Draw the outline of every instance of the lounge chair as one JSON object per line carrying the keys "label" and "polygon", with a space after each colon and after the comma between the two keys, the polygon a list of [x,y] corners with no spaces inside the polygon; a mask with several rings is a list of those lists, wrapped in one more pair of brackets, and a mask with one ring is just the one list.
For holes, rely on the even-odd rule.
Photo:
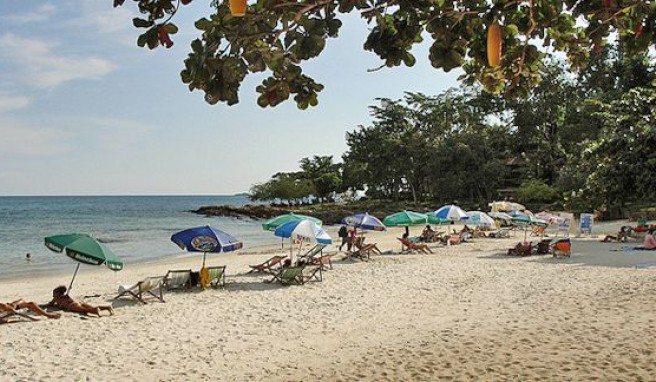
{"label": "lounge chair", "polygon": [[551,250],[553,257],[563,256],[564,257],[571,257],[571,242],[569,238],[563,238],[550,245]]}
{"label": "lounge chair", "polygon": [[214,266],[210,267],[207,267],[209,276],[209,285],[212,287],[225,287],[225,272],[226,266]]}
{"label": "lounge chair", "polygon": [[303,265],[299,266],[293,266],[280,269],[278,272],[272,274],[273,278],[264,282],[272,282],[277,281],[284,285],[302,285],[314,279],[318,281],[322,281],[322,266],[310,265]]}
{"label": "lounge chair", "polygon": [[487,235],[488,238],[509,238],[511,229],[510,227],[505,227],[497,230],[488,232]]}
{"label": "lounge chair", "polygon": [[377,243],[364,243],[365,237],[361,236],[356,238],[354,244],[357,249],[362,252],[366,252],[367,256],[368,259],[372,251],[374,253],[380,254],[382,253],[378,247],[377,248]]}
{"label": "lounge chair", "polygon": [[541,236],[539,237],[545,236],[545,232],[546,228],[545,226],[537,226],[533,228],[530,235],[536,237]]}
{"label": "lounge chair", "polygon": [[319,265],[325,269],[332,269],[332,262],[331,260],[333,255],[327,254],[323,255],[323,249],[327,246],[323,244],[317,244],[303,255],[298,258],[297,264]]}
{"label": "lounge chair", "polygon": [[169,270],[164,277],[164,285],[167,290],[178,289],[188,289],[192,287],[191,280],[191,275],[192,271],[190,270]]}
{"label": "lounge chair", "polygon": [[397,238],[402,244],[402,253],[406,247],[408,251],[420,251],[420,252],[428,254],[429,253],[433,253],[430,249],[427,244],[421,243],[415,243],[411,241],[407,238]]}
{"label": "lounge chair", "polygon": [[145,297],[153,297],[161,302],[165,302],[163,298],[164,276],[158,276],[154,277],[148,277],[139,281],[133,285],[123,285],[119,286],[117,296],[114,298],[115,300],[122,297],[127,296],[131,297],[144,304],[146,304]]}
{"label": "lounge chair", "polygon": [[529,256],[533,254],[533,247],[532,243],[527,243],[527,244],[519,242],[515,247],[508,249],[507,254],[509,256]]}
{"label": "lounge chair", "polygon": [[282,266],[282,262],[287,256],[282,256],[276,255],[259,264],[253,265],[249,265],[250,269],[248,273],[260,272],[261,273],[274,273]]}

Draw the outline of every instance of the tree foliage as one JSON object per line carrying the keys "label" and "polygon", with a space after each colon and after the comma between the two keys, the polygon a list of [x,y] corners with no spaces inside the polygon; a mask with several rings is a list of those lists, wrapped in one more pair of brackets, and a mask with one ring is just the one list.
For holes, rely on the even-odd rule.
{"label": "tree foliage", "polygon": [[[300,109],[316,105],[323,85],[304,73],[302,67],[304,62],[320,55],[328,39],[337,37],[342,23],[339,16],[355,12],[371,26],[363,48],[376,54],[382,61],[382,67],[413,66],[416,61],[411,49],[429,36],[432,41],[428,58],[434,68],[446,71],[461,67],[465,72],[463,80],[469,84],[479,81],[487,91],[509,95],[525,94],[540,82],[541,63],[550,52],[564,52],[573,71],[584,68],[592,53],[601,52],[614,31],[629,55],[646,51],[656,43],[656,4],[650,0],[606,0],[598,1],[558,0],[543,1],[531,0],[308,0],[295,1],[259,0],[250,4],[244,17],[231,16],[227,1],[212,0],[215,12],[194,23],[202,36],[194,41],[180,76],[189,89],[204,91],[207,103],[225,102],[230,105],[239,103],[238,88],[249,73],[267,72],[267,76],[256,89],[259,94],[257,102],[261,107],[274,106],[292,97]],[[173,43],[171,36],[179,30],[171,20],[182,5],[187,5],[191,0],[134,0],[143,17],[132,20],[135,27],[147,29],[138,38],[137,45],[153,49],[160,45],[171,47]],[[502,23],[502,63],[497,66],[488,65],[486,54],[487,28],[494,22]],[[114,0],[114,7],[123,5],[126,0]]]}

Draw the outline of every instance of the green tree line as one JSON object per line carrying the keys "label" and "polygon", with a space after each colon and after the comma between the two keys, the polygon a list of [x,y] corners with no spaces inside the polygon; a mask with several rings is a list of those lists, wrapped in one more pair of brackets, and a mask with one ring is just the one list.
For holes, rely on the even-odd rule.
{"label": "green tree line", "polygon": [[572,75],[565,63],[558,61],[547,62],[541,71],[542,82],[525,97],[506,99],[484,92],[480,86],[462,86],[434,96],[409,92],[400,100],[377,99],[377,104],[369,107],[373,121],[370,125],[360,126],[346,134],[347,150],[338,164],[331,155],[301,159],[301,171],[294,173],[279,173],[266,183],[255,185],[251,191],[253,198],[298,201],[311,194],[324,201],[334,192],[365,189],[368,197],[380,199],[447,202],[458,202],[473,207],[485,207],[487,203],[510,192],[518,201],[526,203],[559,203],[562,207],[575,210],[607,209],[642,200],[656,200],[656,91],[653,85],[656,75],[653,59],[647,55],[629,56],[617,47],[609,47],[591,58],[590,66],[577,75]]}

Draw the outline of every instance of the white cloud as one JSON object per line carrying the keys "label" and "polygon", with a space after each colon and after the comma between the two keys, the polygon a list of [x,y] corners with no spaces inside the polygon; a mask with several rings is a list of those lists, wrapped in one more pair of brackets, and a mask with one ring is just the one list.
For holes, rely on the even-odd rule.
{"label": "white cloud", "polygon": [[68,151],[69,147],[67,143],[68,136],[65,132],[47,127],[32,126],[23,124],[7,119],[0,119],[0,151],[0,155],[16,155],[39,156],[46,156],[58,154]]}
{"label": "white cloud", "polygon": [[56,8],[51,4],[45,4],[32,11],[20,13],[12,14],[3,17],[1,18],[9,22],[23,24],[42,22],[46,21],[51,18],[54,13]]}
{"label": "white cloud", "polygon": [[0,93],[0,114],[13,110],[25,108],[30,104],[30,100],[27,96],[17,95],[14,96]]}
{"label": "white cloud", "polygon": [[58,44],[35,39],[22,38],[12,34],[0,35],[0,56],[4,56],[4,59],[18,64],[25,73],[24,80],[33,86],[41,88],[50,88],[55,87],[65,82],[82,79],[98,79],[114,70],[115,65],[109,61],[93,57],[76,57],[72,55],[65,56],[56,52]]}

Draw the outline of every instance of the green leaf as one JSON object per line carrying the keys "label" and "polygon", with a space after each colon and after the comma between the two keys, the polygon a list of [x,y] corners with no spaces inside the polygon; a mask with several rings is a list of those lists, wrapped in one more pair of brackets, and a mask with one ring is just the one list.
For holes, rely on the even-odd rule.
{"label": "green leaf", "polygon": [[146,28],[150,27],[155,23],[152,21],[146,20],[138,18],[133,18],[133,25],[138,28]]}
{"label": "green leaf", "polygon": [[168,34],[175,34],[178,32],[178,28],[175,24],[171,23],[168,23],[164,25],[163,28]]}

